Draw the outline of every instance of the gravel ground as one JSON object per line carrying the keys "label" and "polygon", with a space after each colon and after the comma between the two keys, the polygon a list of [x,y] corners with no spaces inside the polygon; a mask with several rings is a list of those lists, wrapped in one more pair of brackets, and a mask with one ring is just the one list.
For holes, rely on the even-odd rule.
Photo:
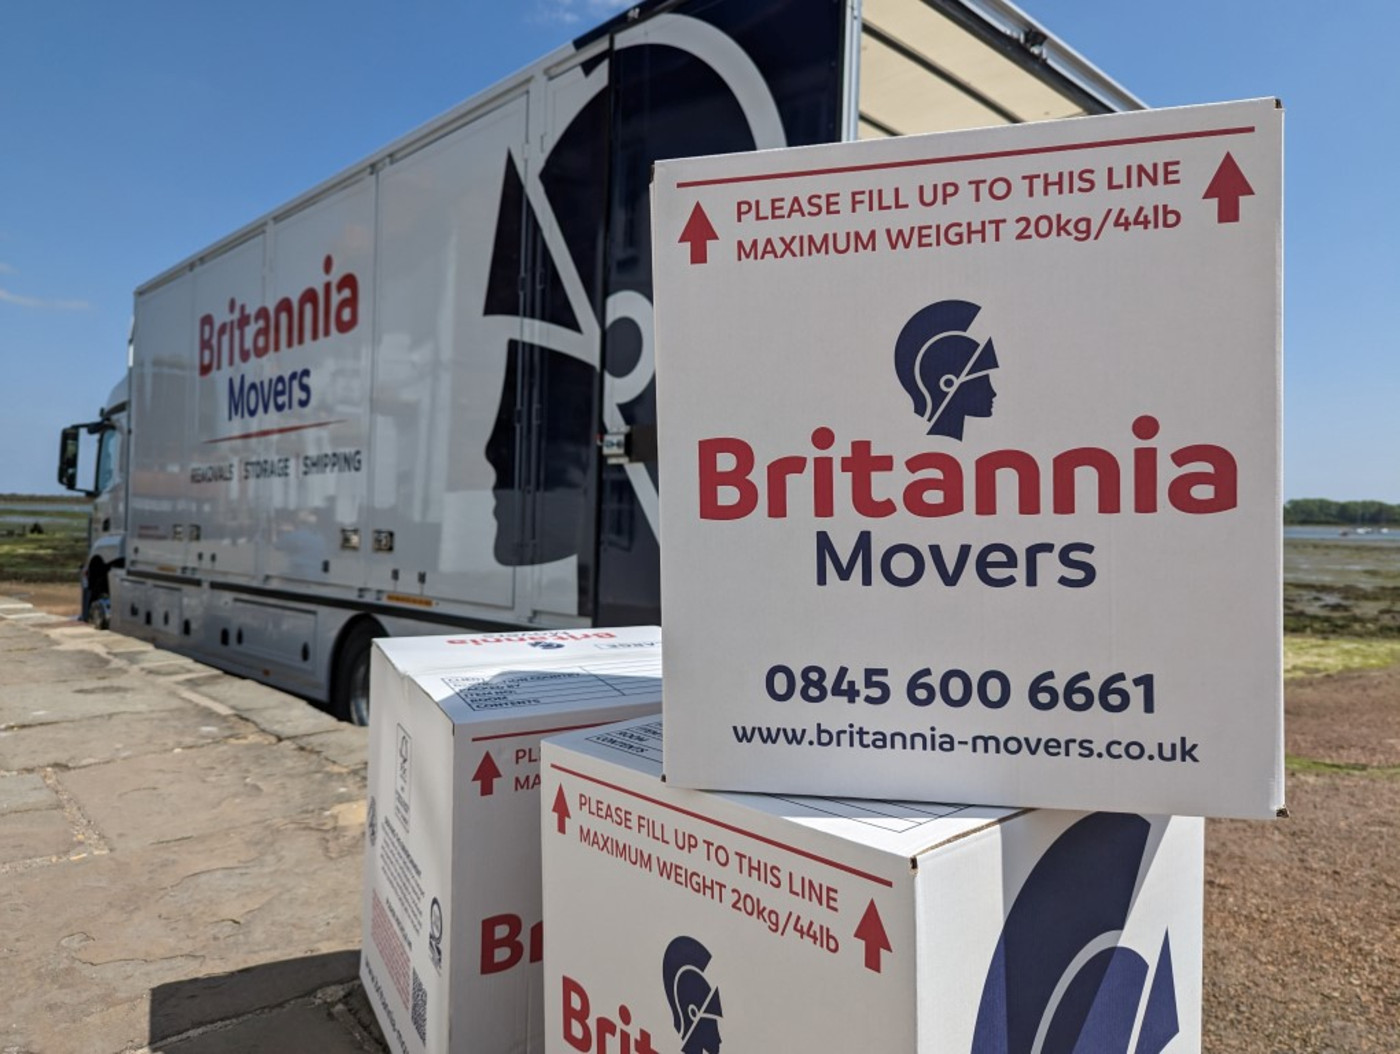
{"label": "gravel ground", "polygon": [[1374,672],[1338,675],[1291,682],[1286,691],[1286,733],[1290,767],[1287,795],[1291,817],[1277,822],[1211,821],[1207,824],[1204,1049],[1209,1054],[1386,1054],[1400,1053],[1400,666]]}

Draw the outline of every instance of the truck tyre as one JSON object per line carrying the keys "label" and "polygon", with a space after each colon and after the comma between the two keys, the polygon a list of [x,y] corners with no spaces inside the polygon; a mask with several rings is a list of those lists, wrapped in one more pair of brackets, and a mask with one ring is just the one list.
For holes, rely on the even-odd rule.
{"label": "truck tyre", "polygon": [[106,595],[88,604],[87,615],[87,621],[95,628],[99,630],[108,630],[110,626],[110,600]]}
{"label": "truck tyre", "polygon": [[331,711],[338,719],[362,727],[368,724],[370,708],[369,685],[370,648],[373,639],[388,635],[374,619],[362,618],[351,625],[341,640],[336,656],[332,680]]}
{"label": "truck tyre", "polygon": [[100,630],[110,629],[110,596],[109,575],[107,566],[98,559],[94,559],[83,576],[82,600],[83,606],[83,616],[91,625]]}

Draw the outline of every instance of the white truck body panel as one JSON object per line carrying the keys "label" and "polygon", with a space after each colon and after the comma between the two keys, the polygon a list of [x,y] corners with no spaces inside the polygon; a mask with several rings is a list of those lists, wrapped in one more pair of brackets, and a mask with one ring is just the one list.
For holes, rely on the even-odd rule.
{"label": "white truck body panel", "polygon": [[1135,107],[1137,101],[1082,61],[1059,62],[1039,28],[1009,5],[971,0],[886,0],[859,2],[691,0],[641,4],[146,283],[135,293],[126,554],[111,566],[114,627],[319,700],[331,698],[354,626],[389,634],[656,622],[660,617],[652,369],[649,179],[654,160]]}

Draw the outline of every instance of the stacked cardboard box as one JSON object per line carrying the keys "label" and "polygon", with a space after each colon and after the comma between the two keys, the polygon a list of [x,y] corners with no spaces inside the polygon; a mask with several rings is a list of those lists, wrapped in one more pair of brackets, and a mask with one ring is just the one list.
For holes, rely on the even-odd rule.
{"label": "stacked cardboard box", "polygon": [[379,640],[372,653],[369,788],[361,976],[383,1031],[396,1051],[542,1051],[542,970],[539,814],[539,747],[542,736],[658,712],[660,703],[660,632],[653,627]]}
{"label": "stacked cardboard box", "polygon": [[545,740],[542,772],[546,1033],[550,1052],[718,1052],[721,1040],[740,1050],[935,1052],[1085,1051],[1145,1054],[1199,1048],[1201,978],[1202,820],[1189,818],[690,791],[661,781],[661,721],[644,719]]}
{"label": "stacked cardboard box", "polygon": [[[365,980],[398,1049],[715,1054],[726,1040],[739,1050],[1146,1054],[1200,1050],[1204,815],[1273,816],[1283,805],[1278,512],[1278,222],[1281,209],[1281,116],[1271,99],[872,143],[660,163],[654,185],[657,357],[668,644],[665,711],[599,726],[610,711],[528,724],[517,698],[560,674],[503,652],[488,671],[436,670],[433,646],[385,644],[376,658]],[[525,775],[483,759],[483,743],[549,730]],[[1250,173],[1251,218],[1207,200],[1238,186],[1241,166]],[[483,803],[508,788],[537,811],[530,823]],[[496,984],[543,956],[543,974]],[[703,229],[714,251],[696,254],[686,240]],[[980,799],[992,805],[934,804],[932,798]]]}
{"label": "stacked cardboard box", "polygon": [[653,172],[653,254],[666,650],[664,719],[553,739],[545,745],[544,798],[547,1039],[551,1052],[773,1050],[1142,1054],[1200,1049],[1202,829],[1201,815],[1273,817],[1283,804],[1279,485],[1281,110],[1266,100],[663,162]]}

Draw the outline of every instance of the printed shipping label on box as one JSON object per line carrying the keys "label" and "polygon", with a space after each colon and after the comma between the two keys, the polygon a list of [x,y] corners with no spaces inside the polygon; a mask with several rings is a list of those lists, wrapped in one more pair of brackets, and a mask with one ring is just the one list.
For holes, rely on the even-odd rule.
{"label": "printed shipping label on box", "polygon": [[1152,1054],[1200,1050],[1203,820],[1192,818],[714,793],[674,789],[660,780],[660,722],[636,721],[547,740],[542,752],[546,1037],[550,1054],[633,1052],[775,1051],[1004,1052],[1091,1050],[1097,1054]]}
{"label": "printed shipping label on box", "polygon": [[395,1052],[500,1051],[542,1051],[541,924],[539,837],[539,744],[542,736],[659,711],[661,631],[641,628],[378,640],[372,653],[369,785],[361,976],[384,1034]]}
{"label": "printed shipping label on box", "polygon": [[1280,426],[1281,109],[1265,100],[658,164],[654,181],[656,347],[663,525],[662,580],[671,645],[665,655],[667,778],[682,787],[987,801],[1007,805],[1265,817],[1283,807]]}

